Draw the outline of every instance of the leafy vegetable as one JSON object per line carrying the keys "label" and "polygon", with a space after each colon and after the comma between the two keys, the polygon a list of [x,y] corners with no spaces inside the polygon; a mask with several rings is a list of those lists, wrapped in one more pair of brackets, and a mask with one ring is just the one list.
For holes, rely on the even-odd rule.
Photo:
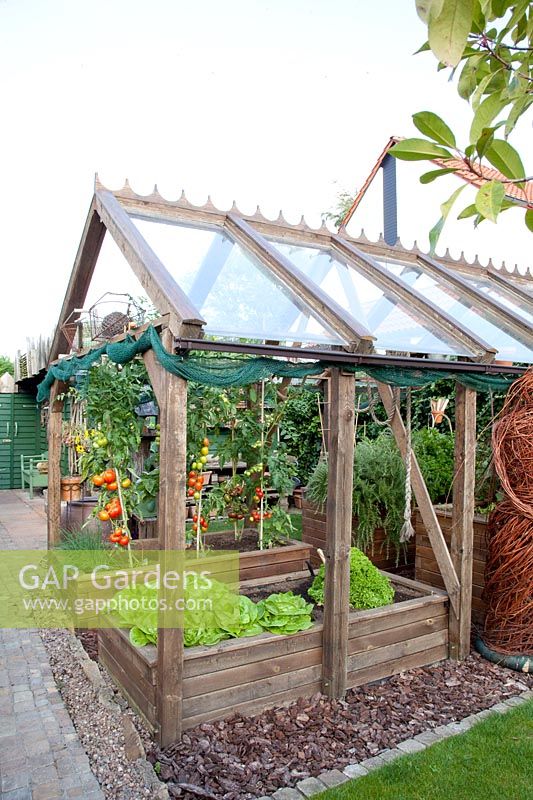
{"label": "leafy vegetable", "polygon": [[[366,609],[375,608],[392,603],[394,596],[394,591],[390,582],[371,562],[358,548],[351,548],[350,553],[350,607],[358,609]],[[309,590],[309,595],[320,605],[324,605],[324,590],[325,566],[322,564]]]}
{"label": "leafy vegetable", "polygon": [[283,593],[271,594],[268,598],[258,603],[262,615],[260,621],[261,626],[266,630],[272,633],[285,634],[291,634],[301,630],[305,630],[311,627],[313,623],[311,618],[312,604],[308,603],[299,595],[295,595],[290,591]]}
{"label": "leafy vegetable", "polygon": [[[185,607],[184,616],[184,645],[188,647],[200,645],[210,646],[229,638],[241,638],[257,635],[266,630],[281,634],[289,634],[312,627],[311,614],[312,604],[307,604],[303,598],[290,592],[270,595],[266,600],[256,604],[246,596],[234,593],[225,584],[212,580],[211,585],[200,588],[196,585],[187,585],[184,594]],[[122,590],[115,596],[120,621],[130,627],[130,642],[138,647],[157,642],[157,604],[158,594],[155,583]]]}

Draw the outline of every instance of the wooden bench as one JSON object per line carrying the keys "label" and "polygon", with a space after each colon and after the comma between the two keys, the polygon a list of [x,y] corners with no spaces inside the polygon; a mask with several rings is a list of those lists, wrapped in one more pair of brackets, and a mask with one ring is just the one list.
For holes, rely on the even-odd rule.
{"label": "wooden bench", "polygon": [[46,488],[48,485],[48,472],[41,472],[37,467],[37,463],[48,462],[48,453],[29,456],[21,455],[21,482],[22,490],[25,490],[25,484],[27,484],[29,489],[29,498],[33,499],[33,488],[38,487]]}

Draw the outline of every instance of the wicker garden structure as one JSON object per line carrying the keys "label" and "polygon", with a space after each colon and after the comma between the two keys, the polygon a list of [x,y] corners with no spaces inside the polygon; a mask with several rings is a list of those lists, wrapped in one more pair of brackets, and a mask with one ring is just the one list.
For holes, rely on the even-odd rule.
{"label": "wicker garden structure", "polygon": [[[162,364],[161,351],[149,346],[142,352],[160,409],[161,433],[159,515],[159,548],[178,550],[185,547],[185,504],[175,500],[184,496],[186,477],[187,352],[204,349],[262,357],[264,369],[288,362],[329,370],[329,474],[324,621],[319,627],[290,637],[256,637],[239,642],[185,654],[181,630],[160,629],[157,648],[148,659],[130,652],[126,659],[133,673],[120,672],[120,653],[133,646],[116,632],[106,645],[117,664],[116,678],[130,683],[129,694],[149,719],[163,746],[179,737],[184,726],[222,714],[224,691],[231,701],[225,705],[253,710],[321,689],[331,697],[342,697],[348,686],[445,657],[464,658],[469,651],[471,606],[476,422],[476,390],[505,385],[533,361],[533,279],[452,257],[432,258],[417,250],[334,234],[324,226],[316,231],[303,221],[293,226],[281,216],[272,222],[262,215],[218,210],[210,201],[200,208],[182,198],[168,202],[156,190],[149,196],[137,196],[127,184],[119,191],[107,190],[98,179],[52,345],[47,387],[51,389],[49,423],[48,546],[58,542],[60,522],[61,399],[66,363],[84,352],[72,350],[61,325],[83,306],[106,231],[114,240],[161,316],[152,323],[167,354],[176,354],[173,371]],[[354,443],[354,371],[368,372],[375,380],[400,451],[406,457],[407,435],[392,386],[415,386],[443,375],[456,377],[456,441],[451,544],[448,548],[414,454],[409,465],[412,488],[446,591],[426,591],[427,608],[421,600],[380,609],[355,620],[349,609],[349,551],[351,540]],[[420,641],[418,650],[390,632],[415,625]],[[388,653],[378,669],[370,655],[377,647]],[[146,333],[142,328],[113,337],[115,342]],[[206,697],[197,698],[203,684]]]}

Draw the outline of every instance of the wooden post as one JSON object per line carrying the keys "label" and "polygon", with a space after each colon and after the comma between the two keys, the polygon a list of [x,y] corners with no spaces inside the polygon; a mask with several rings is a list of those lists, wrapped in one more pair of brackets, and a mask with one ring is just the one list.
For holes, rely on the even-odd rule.
{"label": "wooden post", "polygon": [[52,549],[60,541],[61,511],[61,464],[62,442],[63,401],[56,398],[65,390],[64,384],[55,381],[51,388],[49,404],[48,435],[48,478],[47,501],[47,541],[48,549]]}
{"label": "wooden post", "polygon": [[458,613],[451,609],[449,627],[450,657],[461,661],[468,656],[470,651],[471,610],[472,597],[473,536],[475,472],[476,426],[476,392],[456,382],[455,433],[455,445],[453,499],[451,534],[451,557],[458,576],[460,585]]}
{"label": "wooden post", "polygon": [[[159,545],[161,550],[185,551],[186,442],[187,398],[187,382],[167,371],[154,360],[145,358],[160,410],[160,482],[158,519]],[[182,724],[183,630],[160,627],[158,631],[158,642],[156,708],[158,724],[158,739],[160,746],[165,747],[180,738]],[[162,335],[163,344],[171,351],[173,338],[167,328]]]}
{"label": "wooden post", "polygon": [[[411,465],[411,483],[421,515],[424,524],[452,606],[458,613],[459,607],[459,581],[445,540],[415,455],[412,452]],[[399,413],[395,413],[395,402],[392,388],[386,384],[376,382],[384,407],[391,420],[391,427],[397,444],[403,458],[405,459],[407,441],[405,427]]]}
{"label": "wooden post", "polygon": [[352,530],[352,507],[355,403],[355,380],[353,374],[342,374],[338,368],[332,368],[330,382],[328,480],[328,489],[326,519],[326,565],[323,634],[323,692],[333,698],[343,698],[346,690],[347,670],[349,596],[349,558]]}

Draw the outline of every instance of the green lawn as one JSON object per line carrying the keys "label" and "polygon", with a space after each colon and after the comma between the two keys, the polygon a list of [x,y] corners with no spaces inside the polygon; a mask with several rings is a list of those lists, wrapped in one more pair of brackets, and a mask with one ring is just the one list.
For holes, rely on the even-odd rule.
{"label": "green lawn", "polygon": [[451,737],[415,755],[402,757],[360,779],[354,780],[316,796],[316,800],[533,800],[533,700],[504,714],[493,714],[464,734]]}

